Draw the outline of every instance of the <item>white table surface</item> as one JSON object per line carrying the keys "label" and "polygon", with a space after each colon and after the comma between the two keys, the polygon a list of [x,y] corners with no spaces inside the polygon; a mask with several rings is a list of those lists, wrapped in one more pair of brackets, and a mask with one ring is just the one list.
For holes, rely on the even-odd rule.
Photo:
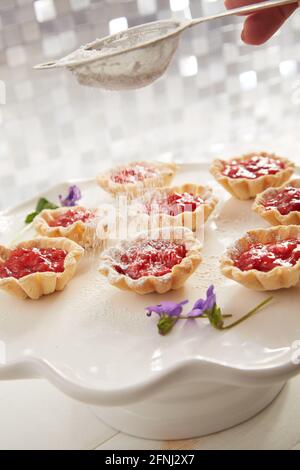
{"label": "white table surface", "polygon": [[73,400],[64,395],[44,380],[16,381],[12,382],[0,381],[0,449],[97,449],[101,450],[142,449],[241,449],[300,449],[300,376],[290,381],[273,403],[265,410],[250,420],[236,427],[208,436],[196,439],[181,441],[149,441],[132,437],[116,431],[110,428],[99,420],[92,412],[88,406]]}

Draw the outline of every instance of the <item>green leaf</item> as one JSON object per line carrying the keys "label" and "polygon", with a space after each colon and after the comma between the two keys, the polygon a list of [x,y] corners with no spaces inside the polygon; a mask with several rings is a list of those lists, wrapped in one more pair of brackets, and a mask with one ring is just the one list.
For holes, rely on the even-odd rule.
{"label": "green leaf", "polygon": [[26,224],[30,224],[38,214],[35,210],[34,212],[31,213],[26,216],[25,221]]}
{"label": "green leaf", "polygon": [[159,320],[157,324],[158,330],[160,334],[164,336],[170,332],[174,326],[178,319],[177,317],[171,317],[167,315],[162,315]]}
{"label": "green leaf", "polygon": [[46,209],[57,209],[58,207],[56,204],[52,203],[45,198],[40,198],[38,201],[36,208],[36,212],[39,213],[43,210]]}
{"label": "green leaf", "polygon": [[39,213],[46,209],[53,210],[53,209],[57,209],[59,207],[57,205],[49,201],[45,198],[40,198],[37,203],[36,208],[36,210],[27,215],[25,219],[25,223],[28,224],[32,222]]}

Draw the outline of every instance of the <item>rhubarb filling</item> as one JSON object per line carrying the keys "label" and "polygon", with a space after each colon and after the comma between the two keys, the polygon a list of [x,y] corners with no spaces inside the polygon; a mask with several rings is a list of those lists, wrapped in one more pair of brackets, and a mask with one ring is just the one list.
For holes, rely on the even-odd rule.
{"label": "rhubarb filling", "polygon": [[4,262],[0,263],[0,278],[4,278],[13,277],[18,279],[34,273],[45,272],[51,272],[60,273],[64,271],[64,264],[67,253],[65,250],[53,248],[17,248],[11,252],[8,258]]}
{"label": "rhubarb filling", "polygon": [[233,160],[225,164],[223,171],[223,175],[233,179],[241,178],[252,179],[256,179],[262,176],[273,175],[277,173],[285,168],[285,164],[280,160],[275,158],[258,156],[254,156],[249,159],[245,160]]}
{"label": "rhubarb filling", "polygon": [[247,271],[253,269],[264,272],[268,272],[277,267],[291,267],[295,265],[300,258],[300,241],[296,239],[288,239],[286,240],[264,244],[260,243],[256,243],[252,245],[245,251],[237,256],[234,261],[234,265],[243,271]]}
{"label": "rhubarb filling", "polygon": [[157,172],[156,168],[150,165],[136,165],[134,166],[117,170],[112,173],[111,178],[113,182],[123,184],[140,182],[148,178],[156,176]]}
{"label": "rhubarb filling", "polygon": [[173,267],[181,262],[186,256],[186,249],[184,245],[173,241],[163,240],[148,240],[135,243],[124,252],[120,256],[118,264],[114,264],[114,268],[118,273],[126,275],[135,280],[145,276],[154,276],[159,277],[171,272]]}
{"label": "rhubarb filling", "polygon": [[48,225],[52,227],[67,227],[75,223],[76,222],[80,221],[84,222],[84,223],[89,221],[95,217],[95,213],[91,211],[83,209],[79,209],[75,210],[71,209],[66,212],[65,213],[60,215],[52,220],[48,222]]}
{"label": "rhubarb filling", "polygon": [[194,212],[199,206],[205,202],[202,198],[191,193],[186,192],[182,193],[176,192],[167,195],[163,197],[153,200],[145,205],[146,212],[149,214],[152,212],[167,214],[171,216],[175,216],[184,212]]}
{"label": "rhubarb filling", "polygon": [[264,207],[268,210],[277,209],[281,215],[286,215],[293,211],[300,211],[300,189],[291,186],[287,186],[282,190],[277,192],[276,195],[266,198],[262,203]]}

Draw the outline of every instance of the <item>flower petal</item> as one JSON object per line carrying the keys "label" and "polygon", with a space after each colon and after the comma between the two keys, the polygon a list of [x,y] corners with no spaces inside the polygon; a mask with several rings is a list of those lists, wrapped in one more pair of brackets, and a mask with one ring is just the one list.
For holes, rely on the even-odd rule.
{"label": "flower petal", "polygon": [[212,283],[208,288],[206,293],[207,297],[211,297],[209,296],[214,295],[214,286]]}
{"label": "flower petal", "polygon": [[151,316],[152,313],[157,313],[160,317],[162,313],[161,306],[162,305],[156,305],[152,306],[149,306],[144,309],[147,311],[147,316]]}
{"label": "flower petal", "polygon": [[203,299],[198,299],[195,303],[193,307],[195,309],[200,309],[202,310],[205,304],[205,300]]}
{"label": "flower petal", "polygon": [[159,316],[164,315],[172,317],[178,316],[181,314],[183,307],[188,301],[189,300],[185,300],[179,303],[178,303],[170,301],[164,301],[157,305],[149,306],[144,309],[148,311],[148,315],[150,316],[153,312],[158,314]]}
{"label": "flower petal", "polygon": [[81,199],[82,195],[79,187],[75,185],[72,185],[69,189],[68,195],[64,198],[63,199],[62,195],[59,195],[60,202],[62,206],[68,207],[75,206],[77,202]]}
{"label": "flower petal", "polygon": [[214,292],[214,287],[212,284],[208,289],[206,294],[205,309],[205,310],[209,310],[213,308],[216,303],[216,296]]}
{"label": "flower petal", "polygon": [[200,316],[204,314],[204,311],[201,309],[196,309],[198,308],[194,309],[186,315],[189,317],[191,317],[191,318]]}

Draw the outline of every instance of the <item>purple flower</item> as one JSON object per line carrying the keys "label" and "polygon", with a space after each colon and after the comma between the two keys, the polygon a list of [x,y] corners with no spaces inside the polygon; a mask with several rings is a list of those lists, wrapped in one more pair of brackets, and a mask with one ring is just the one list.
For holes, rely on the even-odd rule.
{"label": "purple flower", "polygon": [[189,318],[190,317],[194,317],[199,316],[207,312],[212,310],[216,304],[216,296],[214,292],[214,287],[212,284],[207,290],[205,299],[198,299],[195,303],[192,310],[188,313]]}
{"label": "purple flower", "polygon": [[69,207],[75,206],[78,200],[79,201],[81,199],[82,195],[79,187],[75,185],[71,185],[73,186],[70,186],[68,194],[64,199],[61,194],[60,196],[59,194],[59,199],[62,206]]}
{"label": "purple flower", "polygon": [[147,316],[151,316],[152,313],[155,313],[159,315],[160,318],[163,315],[171,317],[177,317],[182,313],[183,305],[187,304],[189,300],[185,300],[183,301],[178,303],[169,301],[161,302],[160,304],[146,307],[145,310],[147,310]]}
{"label": "purple flower", "polygon": [[218,330],[225,330],[234,327],[254,314],[269,302],[273,298],[270,297],[261,302],[242,317],[233,322],[228,325],[224,326],[224,319],[233,315],[223,315],[221,309],[216,302],[216,295],[214,292],[214,286],[210,285],[206,293],[206,298],[197,300],[194,305],[192,310],[186,315],[181,315],[184,305],[188,303],[188,299],[178,303],[169,301],[161,302],[160,304],[146,307],[147,312],[147,316],[151,316],[152,313],[156,313],[158,316],[157,326],[159,334],[164,335],[168,334],[179,320],[186,320],[200,318],[204,318],[208,320],[211,326]]}
{"label": "purple flower", "polygon": [[157,325],[158,330],[159,334],[164,335],[168,334],[172,329],[180,317],[183,307],[189,300],[185,300],[178,303],[169,301],[161,302],[160,304],[146,307],[145,310],[147,310],[147,316],[151,316],[152,313],[156,313],[159,317]]}

